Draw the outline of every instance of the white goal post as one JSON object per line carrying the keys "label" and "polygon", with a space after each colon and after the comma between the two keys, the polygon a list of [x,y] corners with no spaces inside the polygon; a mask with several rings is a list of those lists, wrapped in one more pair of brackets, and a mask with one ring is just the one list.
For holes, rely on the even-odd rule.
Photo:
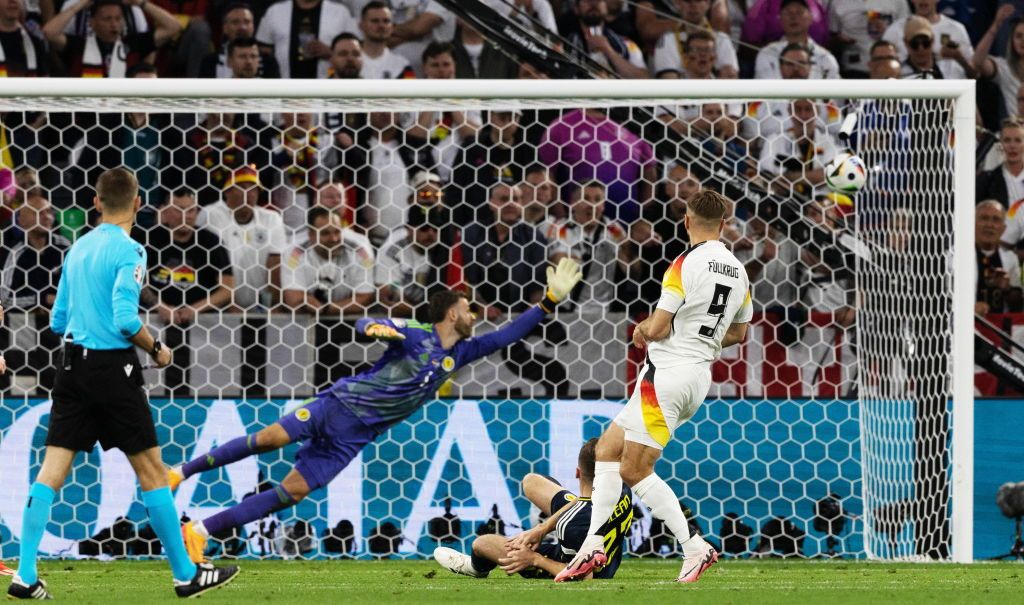
{"label": "white goal post", "polygon": [[[973,561],[974,369],[974,310],[975,264],[974,242],[975,172],[975,85],[974,81],[862,80],[797,81],[793,80],[630,80],[418,80],[388,81],[344,80],[235,80],[109,79],[12,79],[3,79],[0,88],[0,117],[5,111],[178,112],[342,112],[439,110],[456,106],[478,109],[529,109],[573,107],[654,106],[684,102],[813,99],[916,99],[945,100],[952,104],[953,154],[953,197],[951,275],[952,322],[949,341],[939,346],[948,348],[951,386],[943,386],[951,395],[951,436],[949,446],[950,543],[952,561]],[[865,538],[868,557],[896,558],[900,553],[875,549]],[[861,442],[861,457],[869,456],[869,446]],[[864,521],[864,533],[871,533],[870,521]]]}

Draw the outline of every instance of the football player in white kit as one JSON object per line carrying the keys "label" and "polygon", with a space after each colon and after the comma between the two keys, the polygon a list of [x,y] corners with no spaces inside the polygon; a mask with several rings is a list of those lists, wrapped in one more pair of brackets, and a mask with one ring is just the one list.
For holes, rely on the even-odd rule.
{"label": "football player in white kit", "polygon": [[719,239],[732,205],[728,199],[714,191],[702,190],[689,201],[684,223],[692,243],[687,252],[676,258],[664,276],[660,300],[653,314],[634,329],[633,346],[648,348],[647,359],[631,398],[598,442],[592,500],[593,512],[589,534],[575,557],[554,581],[583,579],[607,562],[600,530],[601,521],[611,515],[624,481],[674,535],[683,549],[683,563],[677,582],[695,582],[718,558],[717,551],[698,535],[690,535],[687,520],[672,489],[653,470],[675,428],[695,414],[709,390],[712,364],[723,348],[743,341],[752,313],[748,276],[743,266]]}

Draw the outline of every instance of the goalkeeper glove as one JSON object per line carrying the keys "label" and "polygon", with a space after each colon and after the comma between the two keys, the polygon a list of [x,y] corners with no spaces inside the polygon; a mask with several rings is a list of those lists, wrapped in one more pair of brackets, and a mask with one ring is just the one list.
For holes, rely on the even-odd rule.
{"label": "goalkeeper glove", "polygon": [[393,341],[398,340],[404,340],[405,336],[396,329],[386,325],[373,323],[369,325],[364,331],[367,336],[381,340]]}
{"label": "goalkeeper glove", "polygon": [[546,297],[552,302],[556,304],[565,300],[582,278],[582,273],[578,264],[570,258],[564,258],[559,261],[557,268],[547,267],[547,282],[548,288]]}

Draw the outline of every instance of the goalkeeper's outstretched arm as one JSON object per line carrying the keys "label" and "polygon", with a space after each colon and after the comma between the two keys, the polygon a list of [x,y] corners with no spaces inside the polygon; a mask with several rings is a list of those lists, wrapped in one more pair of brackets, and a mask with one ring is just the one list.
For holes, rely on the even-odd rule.
{"label": "goalkeeper's outstretched arm", "polygon": [[547,289],[544,298],[535,306],[515,319],[511,324],[497,331],[478,337],[471,338],[460,343],[457,365],[462,365],[506,347],[526,337],[545,317],[548,313],[552,312],[557,304],[565,300],[582,278],[580,267],[575,261],[569,258],[564,258],[559,261],[557,269],[549,267],[547,271]]}

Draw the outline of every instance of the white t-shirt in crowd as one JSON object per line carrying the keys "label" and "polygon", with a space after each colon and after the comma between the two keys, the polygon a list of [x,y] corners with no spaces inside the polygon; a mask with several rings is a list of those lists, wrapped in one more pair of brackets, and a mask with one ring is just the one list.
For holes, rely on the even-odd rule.
{"label": "white t-shirt in crowd", "polygon": [[[966,74],[962,67],[954,60],[938,58],[941,48],[948,40],[958,44],[966,60],[970,62],[973,57],[973,47],[966,29],[964,25],[955,20],[940,14],[938,22],[931,24],[934,35],[933,49],[937,58],[937,66],[946,79],[966,79]],[[907,58],[907,50],[904,40],[905,27],[907,18],[903,18],[894,22],[885,32],[883,39],[894,44],[902,61]]]}

